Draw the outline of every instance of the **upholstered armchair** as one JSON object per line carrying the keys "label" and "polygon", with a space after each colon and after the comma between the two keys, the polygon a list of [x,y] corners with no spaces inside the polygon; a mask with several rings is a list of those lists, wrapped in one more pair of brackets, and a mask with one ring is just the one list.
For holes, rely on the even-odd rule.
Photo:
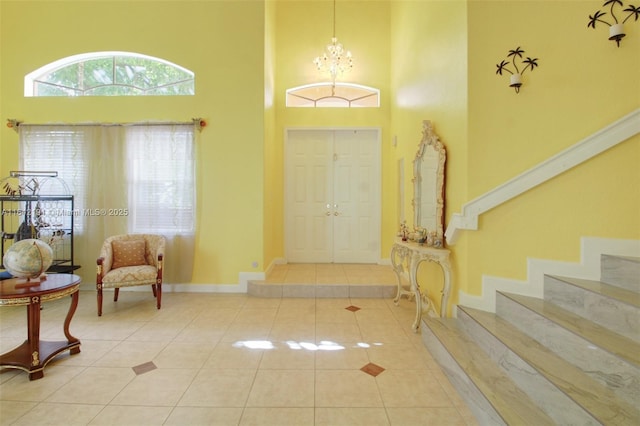
{"label": "upholstered armchair", "polygon": [[162,291],[161,287],[165,246],[165,237],[160,235],[144,234],[125,234],[108,237],[104,242],[97,263],[97,276],[96,281],[98,316],[102,316],[103,288],[114,288],[114,302],[117,302],[120,288],[133,286],[150,285],[156,300],[157,309],[161,309],[161,301]]}

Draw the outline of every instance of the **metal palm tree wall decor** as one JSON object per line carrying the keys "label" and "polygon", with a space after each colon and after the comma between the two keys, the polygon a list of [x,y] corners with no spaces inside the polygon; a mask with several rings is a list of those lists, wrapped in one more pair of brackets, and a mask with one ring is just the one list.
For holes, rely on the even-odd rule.
{"label": "metal palm tree wall decor", "polygon": [[[497,66],[496,74],[503,75],[503,72],[507,72],[511,74],[509,87],[513,87],[518,94],[522,83],[522,76],[527,69],[533,70],[534,68],[538,66],[538,58],[527,57],[522,60],[524,51],[519,46],[515,49],[513,49],[508,52],[507,59],[512,58],[510,62],[506,60],[502,60]],[[513,70],[507,67],[511,62]],[[518,66],[518,62],[520,62],[520,66]],[[521,70],[520,67],[524,67]]]}
{"label": "metal palm tree wall decor", "polygon": [[[589,15],[589,21],[587,26],[595,29],[597,21],[609,26],[609,40],[615,41],[619,48],[622,37],[625,37],[624,28],[624,24],[629,18],[633,17],[636,22],[640,16],[640,6],[635,6],[630,4],[621,11],[627,13],[621,23],[615,13],[616,5],[618,9],[624,8],[624,4],[622,0],[608,0],[603,3],[603,8],[609,7],[609,12],[614,21],[612,22],[604,18],[607,13],[600,10],[596,11],[593,15]],[[619,9],[617,13],[621,13]]]}

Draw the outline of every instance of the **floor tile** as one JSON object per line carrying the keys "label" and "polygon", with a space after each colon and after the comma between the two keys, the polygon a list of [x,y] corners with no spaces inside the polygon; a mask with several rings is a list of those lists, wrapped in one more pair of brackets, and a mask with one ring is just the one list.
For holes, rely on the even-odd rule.
{"label": "floor tile", "polygon": [[247,407],[314,407],[314,370],[270,370],[262,369],[258,371],[247,402]]}
{"label": "floor tile", "polygon": [[264,351],[262,357],[259,367],[261,369],[278,369],[282,370],[286,369],[293,370],[313,370],[315,367],[316,351],[307,350],[299,346],[299,342],[291,342],[285,342],[277,346],[273,349]]}
{"label": "floor tile", "polygon": [[153,359],[167,346],[168,342],[146,342],[125,340],[120,343],[95,362],[93,365],[99,367],[126,367],[131,368],[149,361]]}
{"label": "floor tile", "polygon": [[[18,419],[13,425],[35,426],[38,425],[88,425],[96,417],[104,407],[100,405],[58,403],[49,403],[45,402],[39,404],[23,416]],[[5,424],[5,413],[3,409],[2,416],[2,423]]]}
{"label": "floor tile", "polygon": [[[253,370],[257,369],[265,349],[261,349],[259,345],[261,341],[268,342],[267,340],[259,340],[242,341],[230,342],[220,342],[205,362],[202,368],[209,369],[249,369]],[[257,344],[257,347],[249,346],[253,343]]]}
{"label": "floor tile", "polygon": [[382,367],[376,364],[372,363],[367,363],[369,364],[364,365],[360,370],[367,374],[371,375],[372,377],[376,377],[380,374],[386,370]]}
{"label": "floor tile", "polygon": [[319,370],[337,370],[341,369],[356,370],[369,362],[369,360],[366,349],[358,345],[358,342],[352,342],[350,343],[343,343],[343,349],[337,350],[322,350],[316,352],[316,360],[315,367]]}
{"label": "floor tile", "polygon": [[243,412],[243,408],[228,408],[206,407],[175,407],[164,424],[168,426],[201,425],[234,426],[238,425]]}
{"label": "floor tile", "polygon": [[195,369],[155,369],[144,374],[137,376],[120,391],[109,404],[120,405],[155,406],[175,406],[193,380],[198,371]]}
{"label": "floor tile", "polygon": [[116,368],[90,367],[85,370],[73,378],[45,400],[48,402],[94,404],[107,404],[129,383],[135,378],[135,373],[129,368]]}
{"label": "floor tile", "polygon": [[433,374],[427,370],[387,370],[376,378],[377,383],[383,400],[386,407],[453,407],[453,403]]}
{"label": "floor tile", "polygon": [[386,412],[384,408],[358,408],[356,407],[342,408],[317,407],[315,414],[315,426],[385,426],[390,424],[388,420]]}
{"label": "floor tile", "polygon": [[271,407],[267,408],[247,407],[244,411],[239,426],[280,426],[284,425],[307,426],[314,426],[314,408],[278,408]]}
{"label": "floor tile", "polygon": [[175,340],[162,349],[162,350],[157,356],[153,358],[153,362],[160,368],[187,368],[191,369],[195,368],[200,369],[213,353],[216,345],[208,342],[196,342]]}
{"label": "floor tile", "polygon": [[7,425],[14,424],[15,421],[20,418],[24,415],[32,410],[38,403],[36,402],[7,401],[6,401],[0,400],[0,425]]}
{"label": "floor tile", "polygon": [[387,412],[392,425],[408,425],[441,426],[468,426],[465,420],[460,414],[456,408],[450,407],[436,407],[434,408],[387,408]]}
{"label": "floor tile", "polygon": [[382,399],[376,384],[376,379],[358,370],[316,370],[315,399],[315,403],[316,407],[383,407]]}
{"label": "floor tile", "polygon": [[143,425],[148,426],[163,425],[171,411],[171,407],[126,406],[108,405],[88,425],[95,426],[130,425]]}
{"label": "floor tile", "polygon": [[0,385],[0,400],[7,401],[39,402],[44,400],[49,397],[84,371],[85,367],[70,367],[49,365],[44,372],[44,377],[36,382],[28,380],[28,376],[25,372],[18,370],[8,370],[13,377]]}
{"label": "floor tile", "polygon": [[[416,313],[414,303],[402,299],[397,307],[391,297],[372,299],[356,294],[349,298],[349,286],[342,282],[311,298],[263,298],[240,294],[164,293],[162,310],[156,309],[150,292],[123,291],[117,304],[106,296],[102,318],[96,314],[94,289],[81,290],[80,303],[71,324],[71,333],[82,341],[80,354],[62,353],[48,364],[43,380],[30,381],[22,370],[0,369],[0,426],[11,424],[170,425],[371,425],[476,424],[474,417],[421,342],[421,335],[410,330]],[[382,265],[276,265],[282,278],[309,280],[303,284],[283,284],[293,290],[325,280],[381,281],[388,278]],[[0,347],[4,352],[23,342],[26,333],[25,311],[3,306],[0,310]],[[46,302],[43,314],[43,336],[63,336],[61,325],[68,311],[68,300]],[[375,378],[360,369],[372,363],[383,368]],[[156,366],[136,376],[134,366]],[[353,311],[345,309],[351,305],[360,309]]]}
{"label": "floor tile", "polygon": [[195,378],[180,400],[177,405],[183,407],[187,406],[196,407],[244,407],[246,403],[256,372],[251,370],[237,369],[202,369]]}

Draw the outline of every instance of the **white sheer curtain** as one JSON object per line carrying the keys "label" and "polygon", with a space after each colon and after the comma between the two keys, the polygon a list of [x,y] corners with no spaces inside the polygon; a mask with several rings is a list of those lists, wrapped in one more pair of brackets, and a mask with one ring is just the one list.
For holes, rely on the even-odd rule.
{"label": "white sheer curtain", "polygon": [[167,238],[167,251],[165,267],[169,273],[173,283],[184,283],[190,281],[192,275],[195,241],[196,191],[194,125],[164,125],[142,126],[125,127],[126,136],[128,200],[130,208],[128,226],[131,232],[140,233],[160,233]]}
{"label": "white sheer curtain", "polygon": [[35,125],[21,124],[19,128],[20,136],[20,165],[22,170],[37,171],[55,171],[66,182],[75,198],[74,233],[74,262],[82,266],[78,272],[86,283],[95,280],[95,264],[103,241],[107,236],[124,233],[152,233],[164,235],[167,239],[165,277],[166,283],[185,283],[190,281],[192,272],[195,240],[195,128],[193,124],[131,126],[109,125]]}

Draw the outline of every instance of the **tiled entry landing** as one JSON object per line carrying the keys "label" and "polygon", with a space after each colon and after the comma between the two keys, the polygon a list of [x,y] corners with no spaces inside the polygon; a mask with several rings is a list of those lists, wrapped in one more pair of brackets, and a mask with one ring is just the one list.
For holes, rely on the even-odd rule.
{"label": "tiled entry landing", "polygon": [[342,298],[350,297],[367,298],[392,298],[396,295],[397,285],[396,277],[390,265],[366,264],[334,264],[287,264],[275,265],[269,273],[265,281],[249,281],[248,286],[248,294],[260,297]]}

